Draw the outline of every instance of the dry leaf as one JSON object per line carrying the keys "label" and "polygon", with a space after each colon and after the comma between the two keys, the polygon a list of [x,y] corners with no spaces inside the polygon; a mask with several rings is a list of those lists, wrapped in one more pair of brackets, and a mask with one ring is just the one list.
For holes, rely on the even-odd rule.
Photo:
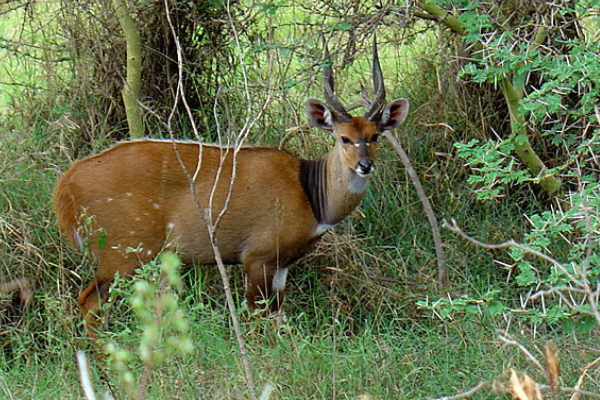
{"label": "dry leaf", "polygon": [[554,389],[558,384],[558,380],[560,373],[558,358],[558,349],[556,345],[552,342],[547,342],[545,345],[544,351],[546,358],[547,369],[547,373],[549,381],[549,385]]}
{"label": "dry leaf", "polygon": [[511,372],[510,385],[511,393],[512,391],[513,400],[543,400],[540,388],[528,375],[524,374],[522,379],[519,378],[517,373],[513,369]]}

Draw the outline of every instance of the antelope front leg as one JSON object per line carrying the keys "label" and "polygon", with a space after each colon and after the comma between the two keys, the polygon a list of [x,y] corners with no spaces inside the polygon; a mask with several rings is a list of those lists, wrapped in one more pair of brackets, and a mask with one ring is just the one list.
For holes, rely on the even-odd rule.
{"label": "antelope front leg", "polygon": [[261,309],[267,314],[278,312],[284,299],[284,291],[288,268],[277,268],[260,262],[262,263],[255,263],[245,268],[246,272],[246,293],[248,303],[251,309]]}

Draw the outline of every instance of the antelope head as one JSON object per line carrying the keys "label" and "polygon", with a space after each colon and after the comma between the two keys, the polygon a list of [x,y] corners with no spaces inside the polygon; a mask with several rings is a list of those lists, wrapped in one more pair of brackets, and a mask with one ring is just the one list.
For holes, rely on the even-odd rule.
{"label": "antelope head", "polygon": [[[325,103],[313,98],[307,99],[307,113],[310,121],[316,127],[332,133],[341,149],[343,163],[359,176],[365,178],[372,174],[375,155],[376,141],[381,133],[397,128],[406,118],[409,107],[408,99],[400,98],[385,104],[385,89],[377,51],[376,37],[374,35],[372,49],[373,64],[372,71],[375,94],[374,98],[371,102],[363,93],[362,99],[345,108],[334,94],[334,86],[332,70],[329,53],[326,45],[324,42],[324,51],[323,82]],[[348,111],[363,105],[367,110],[362,117],[353,117]]]}

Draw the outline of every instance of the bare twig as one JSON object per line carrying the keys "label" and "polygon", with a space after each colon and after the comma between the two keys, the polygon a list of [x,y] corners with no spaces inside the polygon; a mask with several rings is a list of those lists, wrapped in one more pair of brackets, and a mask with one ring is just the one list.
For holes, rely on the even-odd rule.
{"label": "bare twig", "polygon": [[445,255],[438,225],[433,209],[416,173],[412,165],[408,156],[391,132],[387,131],[383,135],[392,145],[398,154],[402,162],[414,185],[427,217],[431,226],[436,251],[438,267],[438,280],[441,286],[447,284],[448,274]]}
{"label": "bare twig", "polygon": [[[232,195],[237,169],[237,155],[255,124],[262,115],[271,98],[271,84],[269,87],[267,97],[253,118],[249,118],[252,112],[251,104],[251,99],[245,66],[244,65],[239,36],[231,13],[229,0],[227,1],[226,8],[229,22],[231,26],[234,36],[244,83],[244,89],[246,94],[247,106],[246,118],[243,126],[239,133],[236,137],[234,142],[232,168],[228,193],[224,204],[213,223],[212,216],[212,202],[219,178],[221,168],[229,150],[229,145],[224,155],[222,155],[216,179],[209,197],[209,204],[207,208],[209,221],[212,225],[211,228],[215,234],[221,220],[227,210]],[[268,71],[272,68],[272,60],[269,56],[269,60]],[[215,115],[215,119],[218,127],[218,118],[216,114],[216,109],[214,109]]]}
{"label": "bare twig", "polygon": [[443,227],[458,235],[469,242],[479,247],[491,250],[502,250],[511,248],[515,248],[548,262],[557,268],[568,277],[570,281],[581,287],[581,282],[573,275],[560,263],[556,260],[539,251],[530,248],[526,246],[522,245],[511,239],[505,242],[498,244],[490,244],[482,242],[469,236],[459,227],[454,219],[449,220],[451,221],[444,220],[442,224]]}
{"label": "bare twig", "polygon": [[76,354],[81,383],[84,393],[86,400],[96,400],[96,396],[90,379],[89,371],[85,354],[83,350],[78,350]]}
{"label": "bare twig", "polygon": [[[481,390],[493,386],[495,392],[509,394],[513,393],[509,387],[501,386],[496,383],[492,383],[488,381],[483,381],[472,388],[464,392],[455,395],[442,397],[433,399],[431,400],[455,400],[469,398]],[[537,385],[541,391],[549,391],[565,393],[573,393],[571,400],[578,400],[580,395],[587,396],[596,399],[600,399],[600,394],[595,392],[587,391],[579,389],[577,386],[573,388],[563,386],[557,387],[553,387],[549,385],[537,383]]]}
{"label": "bare twig", "polygon": [[[581,395],[596,399],[600,399],[600,394],[595,392],[580,390],[576,388],[566,387],[567,386],[551,387],[550,385],[537,383],[537,384],[541,392],[548,391],[564,393],[571,393],[578,396]],[[511,389],[506,387],[495,386],[494,391],[499,393],[510,394],[512,393]]]}
{"label": "bare twig", "polygon": [[[178,37],[172,24],[167,0],[165,0],[166,16],[177,47],[177,53],[179,69],[179,76],[175,102],[167,124],[167,128],[172,140],[179,164],[190,185],[190,191],[195,205],[199,214],[206,223],[215,259],[223,284],[227,303],[237,340],[251,398],[256,399],[257,397],[245,344],[237,316],[235,306],[231,292],[228,275],[219,248],[216,234],[221,219],[227,210],[230,201],[235,180],[237,167],[236,156],[242,147],[252,128],[262,114],[270,100],[271,94],[270,90],[268,96],[257,113],[251,118],[252,105],[247,78],[237,31],[230,9],[230,5],[227,1],[226,8],[229,22],[233,31],[240,60],[240,66],[244,79],[244,88],[246,93],[247,107],[246,120],[241,130],[235,138],[232,149],[230,138],[221,155],[220,162],[212,188],[209,196],[207,208],[203,209],[196,195],[195,182],[201,167],[202,140],[193,122],[192,113],[185,99],[183,88],[183,61]],[[177,144],[174,137],[171,122],[180,95],[200,146],[198,163],[193,177],[189,174],[177,149]],[[223,167],[227,158],[233,150],[232,169],[227,197],[216,218],[213,220],[213,200]],[[215,114],[218,130],[218,136],[221,138],[217,115]]]}
{"label": "bare twig", "polygon": [[456,400],[461,399],[468,398],[472,396],[477,392],[487,387],[491,386],[490,382],[486,381],[483,381],[478,384],[472,388],[464,392],[456,394],[457,395],[447,396],[443,397],[434,399],[435,400]]}
{"label": "bare twig", "polygon": [[[593,291],[588,278],[588,270],[591,258],[594,253],[594,248],[597,244],[596,235],[594,234],[595,230],[592,225],[590,213],[590,210],[584,197],[582,200],[581,209],[583,213],[587,231],[586,256],[582,263],[581,278],[581,285],[586,294],[586,298],[589,304],[598,325],[600,328],[600,311],[598,310],[597,293]],[[578,170],[580,177],[581,175],[578,163]]]}
{"label": "bare twig", "polygon": [[589,370],[593,368],[598,364],[600,364],[600,356],[593,361],[587,365],[583,368],[582,373],[576,385],[575,385],[573,394],[570,399],[571,400],[579,400],[580,395],[581,393],[581,389],[583,386]]}
{"label": "bare twig", "polygon": [[[600,394],[596,392],[586,391],[581,389],[588,370],[600,363],[600,357],[587,365],[584,369],[583,373],[575,387],[556,386],[556,377],[549,376],[548,370],[536,358],[529,350],[515,340],[503,335],[499,335],[499,339],[506,344],[517,347],[523,353],[527,359],[537,367],[545,376],[549,380],[550,384],[543,384],[535,382],[528,377],[529,382],[534,385],[538,398],[541,398],[541,393],[544,391],[567,393],[573,393],[571,400],[578,400],[580,395],[587,396],[591,398],[600,399]],[[495,393],[514,394],[515,386],[514,378],[518,375],[513,370],[510,382],[501,382],[500,380],[488,381],[483,381],[472,388],[459,394],[433,399],[434,400],[455,400],[469,398],[479,391],[485,388],[492,387]],[[551,360],[546,359],[547,363],[556,363],[556,369],[558,363],[557,359]],[[518,379],[519,385],[523,383]],[[555,371],[556,375],[559,372]]]}
{"label": "bare twig", "polygon": [[[512,239],[499,244],[490,244],[479,241],[469,236],[459,227],[453,218],[448,223],[445,219],[442,226],[479,247],[492,250],[499,250],[515,248],[532,255],[551,264],[568,278],[571,284],[576,286],[576,288],[566,290],[573,293],[583,293],[585,300],[589,303],[591,310],[591,314],[596,320],[600,327],[600,313],[596,299],[598,295],[592,288],[589,283],[586,266],[580,271],[578,271],[579,278],[573,274],[561,263],[555,259],[541,252],[516,242]],[[584,205],[584,216],[589,222],[589,212]],[[554,288],[554,290],[540,292],[543,293],[561,293],[558,289]],[[592,244],[588,244],[588,255]]]}
{"label": "bare twig", "polygon": [[542,373],[546,374],[546,370],[540,362],[521,344],[514,340],[507,337],[503,335],[499,335],[499,339],[503,342],[509,345],[515,346],[524,354],[526,358],[536,366]]}
{"label": "bare twig", "polygon": [[556,391],[564,393],[572,393],[577,396],[581,395],[596,399],[600,399],[600,393],[583,390],[581,390],[576,387],[574,388],[562,386],[554,388],[549,385],[543,384],[539,384],[540,389],[543,391],[549,390]]}

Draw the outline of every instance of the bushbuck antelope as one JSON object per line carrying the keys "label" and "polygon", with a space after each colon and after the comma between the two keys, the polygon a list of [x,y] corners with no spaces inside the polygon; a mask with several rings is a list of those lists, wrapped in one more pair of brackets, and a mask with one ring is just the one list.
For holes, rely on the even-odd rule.
{"label": "bushbuck antelope", "polygon": [[[336,145],[323,159],[305,161],[278,149],[259,147],[244,147],[236,154],[237,171],[226,213],[222,218],[216,236],[223,261],[228,264],[242,264],[246,275],[246,293],[249,306],[256,309],[260,300],[270,300],[270,311],[280,309],[289,265],[307,253],[322,234],[353,211],[363,198],[373,166],[377,138],[381,133],[398,127],[408,114],[409,102],[401,97],[385,105],[385,92],[375,39],[372,47],[375,96],[363,116],[353,117],[334,95],[331,65],[326,62],[323,68],[324,103],[311,97],[305,102],[308,118],[314,126],[332,134]],[[206,225],[193,199],[190,184],[178,160],[178,154],[188,172],[198,170],[194,185],[196,196],[203,210],[207,205],[214,184],[213,208],[216,216],[228,198],[233,160],[233,151],[224,159],[220,179],[216,178],[224,147],[194,143],[153,140],[138,140],[120,143],[98,154],[74,163],[59,181],[54,196],[60,229],[79,248],[87,242],[99,265],[94,280],[77,298],[89,333],[94,339],[97,322],[92,312],[107,295],[116,271],[122,276],[130,276],[141,264],[149,261],[170,242],[186,263],[215,264],[214,256]],[[86,229],[85,218],[92,217],[93,229]],[[325,48],[326,60],[330,56]]]}

